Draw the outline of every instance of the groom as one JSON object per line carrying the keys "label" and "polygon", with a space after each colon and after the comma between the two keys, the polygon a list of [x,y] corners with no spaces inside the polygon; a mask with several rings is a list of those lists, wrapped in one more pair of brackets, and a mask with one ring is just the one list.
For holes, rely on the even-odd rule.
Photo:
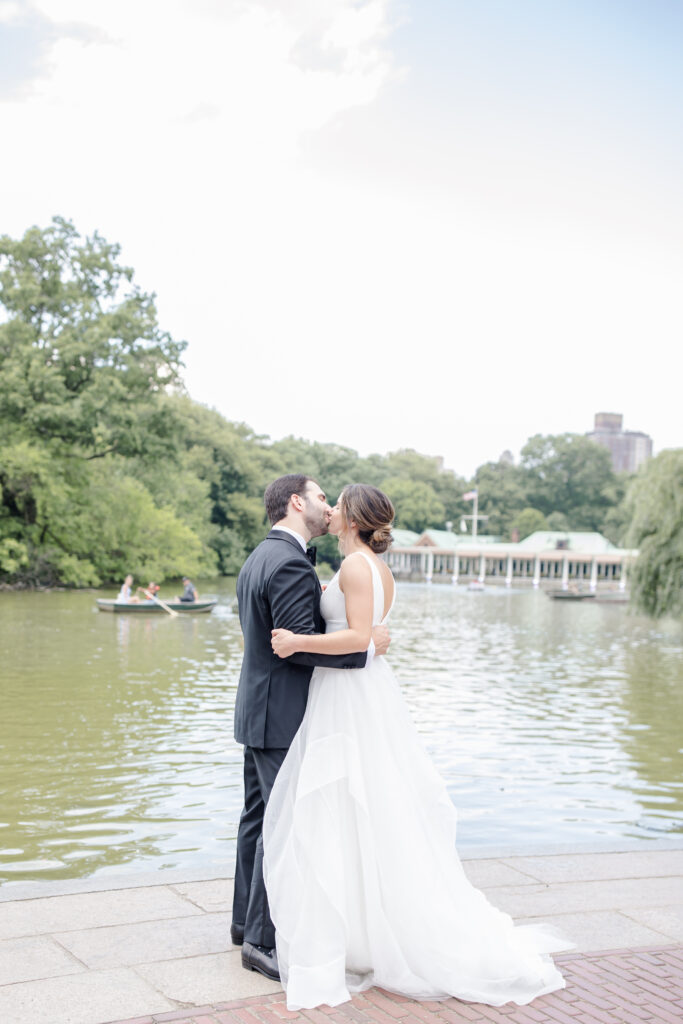
{"label": "groom", "polygon": [[235,706],[235,739],[244,746],[244,808],[239,823],[231,936],[233,943],[242,946],[242,966],[279,981],[274,927],[270,917],[264,881],[262,827],[265,808],[277,774],[304,715],[314,665],[354,669],[364,667],[374,654],[385,654],[390,642],[386,626],[375,627],[369,651],[343,655],[295,654],[280,660],[271,649],[271,629],[283,627],[301,635],[325,632],[320,610],[321,588],[313,566],[315,549],[305,548],[310,538],[327,534],[331,510],[319,485],[307,475],[291,474],[271,482],[264,495],[266,512],[273,527],[264,541],[249,555],[237,579],[237,593],[240,621],[244,638],[244,654]]}

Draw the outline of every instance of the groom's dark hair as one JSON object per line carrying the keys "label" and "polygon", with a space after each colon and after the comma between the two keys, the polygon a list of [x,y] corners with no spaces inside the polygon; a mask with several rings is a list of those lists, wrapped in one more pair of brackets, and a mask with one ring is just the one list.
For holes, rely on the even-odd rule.
{"label": "groom's dark hair", "polygon": [[264,497],[266,512],[271,525],[279,521],[287,515],[290,498],[294,494],[303,495],[307,485],[313,478],[303,474],[288,474],[277,479],[268,486],[265,492]]}

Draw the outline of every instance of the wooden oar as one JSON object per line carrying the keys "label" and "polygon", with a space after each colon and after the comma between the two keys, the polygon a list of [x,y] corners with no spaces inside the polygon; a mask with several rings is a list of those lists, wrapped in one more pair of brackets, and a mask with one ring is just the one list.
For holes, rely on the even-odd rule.
{"label": "wooden oar", "polygon": [[153,594],[147,591],[148,590],[143,590],[143,594],[144,593],[163,608],[165,611],[173,617],[178,617],[178,612],[172,609],[164,602]]}

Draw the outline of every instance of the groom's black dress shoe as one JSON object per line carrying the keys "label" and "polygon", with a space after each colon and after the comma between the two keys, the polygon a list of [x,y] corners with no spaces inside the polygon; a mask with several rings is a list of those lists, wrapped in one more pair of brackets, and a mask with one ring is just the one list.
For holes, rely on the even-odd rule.
{"label": "groom's black dress shoe", "polygon": [[280,981],[280,977],[276,950],[261,946],[254,945],[244,941],[242,951],[242,966],[246,969],[257,972],[272,980]]}
{"label": "groom's black dress shoe", "polygon": [[232,923],[230,927],[230,934],[233,945],[241,946],[243,944],[244,936],[244,926],[234,923]]}

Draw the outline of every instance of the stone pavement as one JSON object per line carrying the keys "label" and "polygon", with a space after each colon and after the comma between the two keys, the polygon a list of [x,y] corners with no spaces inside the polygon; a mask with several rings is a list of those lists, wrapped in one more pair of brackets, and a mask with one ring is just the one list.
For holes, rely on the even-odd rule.
{"label": "stone pavement", "polygon": [[459,1021],[509,1021],[513,1024],[637,1024],[683,1022],[683,842],[635,843],[627,849],[525,853],[498,851],[497,856],[462,857],[468,875],[493,903],[520,921],[544,920],[559,926],[576,944],[578,949],[555,958],[568,978],[568,989],[537,1000],[523,1009],[510,1004],[498,1010],[451,999],[443,1003],[414,1003],[373,989],[341,1007],[287,1014],[279,985],[241,968],[240,951],[229,944],[231,880],[165,872],[119,879],[100,877],[76,882],[15,884],[0,888],[0,1024],[155,1024],[162,1021],[192,1024],[273,1024],[298,1016],[302,1024],[337,1024],[350,1018],[366,1024],[454,1024]]}

